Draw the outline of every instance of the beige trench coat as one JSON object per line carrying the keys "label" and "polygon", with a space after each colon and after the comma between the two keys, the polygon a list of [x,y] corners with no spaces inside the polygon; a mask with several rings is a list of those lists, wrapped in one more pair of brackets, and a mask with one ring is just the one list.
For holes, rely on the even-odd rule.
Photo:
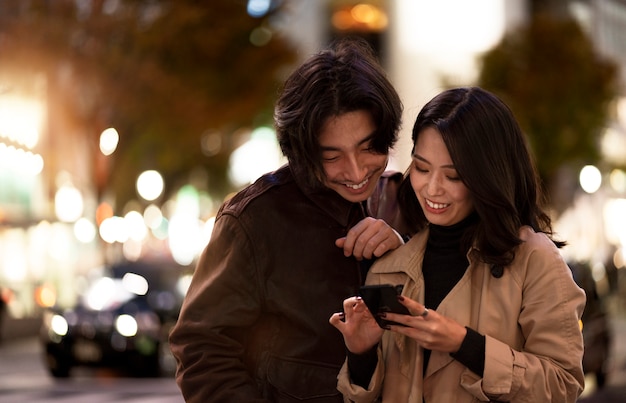
{"label": "beige trench coat", "polygon": [[[456,403],[490,401],[517,402],[574,402],[583,390],[584,378],[582,367],[583,341],[579,323],[586,301],[584,291],[577,286],[568,267],[557,249],[545,234],[539,234],[525,226],[519,233],[523,242],[517,249],[514,262],[504,270],[502,278],[493,278],[488,265],[470,258],[470,266],[462,278],[440,304],[437,312],[473,329],[486,336],[486,346],[484,376],[480,377],[452,358],[448,353],[432,352],[425,376],[422,376],[423,351],[414,340],[386,331],[379,349],[379,363],[367,390],[351,383],[346,363],[338,376],[338,388],[344,395],[344,401],[362,403],[375,401],[382,396],[382,402],[399,403]],[[378,260],[368,275],[367,282],[371,284],[404,284],[403,295],[424,302],[422,263],[428,229],[417,234],[407,244]]]}

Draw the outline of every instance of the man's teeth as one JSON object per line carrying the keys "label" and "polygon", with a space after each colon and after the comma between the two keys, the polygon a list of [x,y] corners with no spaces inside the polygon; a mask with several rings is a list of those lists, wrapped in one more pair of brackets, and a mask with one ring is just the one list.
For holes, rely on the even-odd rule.
{"label": "man's teeth", "polygon": [[367,179],[362,182],[358,184],[354,185],[348,184],[346,184],[346,186],[354,190],[356,190],[360,189],[368,183],[369,179]]}
{"label": "man's teeth", "polygon": [[448,204],[436,203],[433,202],[429,200],[426,200],[427,205],[432,208],[436,209],[440,209],[444,208],[448,206]]}

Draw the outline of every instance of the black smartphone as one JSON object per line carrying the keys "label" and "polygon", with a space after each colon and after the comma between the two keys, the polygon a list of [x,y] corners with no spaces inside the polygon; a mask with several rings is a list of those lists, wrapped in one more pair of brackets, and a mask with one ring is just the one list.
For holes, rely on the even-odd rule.
{"label": "black smartphone", "polygon": [[369,285],[361,286],[359,294],[381,328],[383,328],[387,325],[402,325],[402,324],[380,318],[379,313],[384,312],[389,312],[401,314],[410,315],[410,313],[406,307],[399,302],[397,298],[401,293],[403,286],[401,285],[396,286],[389,284],[382,284],[378,285]]}

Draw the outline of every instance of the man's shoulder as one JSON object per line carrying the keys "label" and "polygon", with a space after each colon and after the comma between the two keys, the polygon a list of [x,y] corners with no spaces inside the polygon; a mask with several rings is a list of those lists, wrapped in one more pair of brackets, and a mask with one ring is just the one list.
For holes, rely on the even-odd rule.
{"label": "man's shoulder", "polygon": [[277,170],[263,175],[254,182],[238,192],[224,203],[220,208],[218,215],[225,214],[232,214],[237,215],[242,213],[252,203],[256,200],[268,195],[272,191],[279,187],[283,187],[291,184],[295,185],[291,172],[288,166],[283,166]]}
{"label": "man's shoulder", "polygon": [[381,179],[385,180],[389,180],[400,181],[403,179],[403,173],[399,171],[389,170],[387,170],[381,175]]}
{"label": "man's shoulder", "polygon": [[381,176],[378,182],[377,189],[379,193],[391,192],[395,193],[402,182],[403,178],[403,173],[396,171],[385,171]]}

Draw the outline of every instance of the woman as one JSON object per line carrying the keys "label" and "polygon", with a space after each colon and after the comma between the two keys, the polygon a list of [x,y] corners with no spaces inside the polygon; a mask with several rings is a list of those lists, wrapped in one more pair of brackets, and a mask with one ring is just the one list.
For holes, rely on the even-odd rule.
{"label": "woman", "polygon": [[385,319],[402,324],[379,327],[361,299],[355,296],[344,301],[344,313],[334,314],[329,321],[342,332],[349,354],[339,376],[338,388],[346,401],[370,402],[382,397],[383,402],[450,403],[488,401],[526,402],[575,402],[585,385],[582,368],[583,344],[579,323],[585,304],[585,294],[576,284],[558,249],[565,244],[552,239],[550,219],[540,205],[541,196],[535,168],[525,139],[510,109],[493,94],[479,88],[458,88],[443,92],[427,103],[417,117],[412,134],[414,146],[411,166],[400,192],[404,214],[418,231],[407,244],[379,259],[368,274],[367,283],[403,285],[403,295],[398,298],[412,315],[380,313]]}

